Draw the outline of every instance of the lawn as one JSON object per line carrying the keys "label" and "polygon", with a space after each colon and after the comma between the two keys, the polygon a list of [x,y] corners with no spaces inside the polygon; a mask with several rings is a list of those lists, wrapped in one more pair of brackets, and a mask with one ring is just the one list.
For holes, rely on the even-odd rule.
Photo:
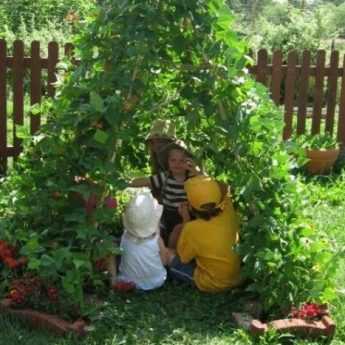
{"label": "lawn", "polygon": [[[231,319],[231,312],[240,310],[247,296],[241,291],[237,290],[217,295],[209,295],[169,282],[164,288],[150,293],[116,294],[110,294],[104,305],[103,311],[94,318],[91,329],[87,337],[79,340],[72,337],[61,338],[36,330],[32,330],[22,323],[12,319],[0,318],[0,327],[1,331],[0,344],[13,345],[30,345],[51,344],[58,345],[85,344],[89,345],[104,344],[164,344],[191,345],[260,344],[279,344],[283,343],[304,344],[316,344],[324,342],[299,339],[270,333],[259,339],[252,338],[242,330],[236,329]],[[309,179],[306,183],[309,196],[309,204],[307,211],[313,219],[319,228],[325,229],[338,248],[345,246],[344,220],[345,216],[345,173],[329,178]],[[337,323],[337,333],[331,344],[336,345],[345,344],[345,273],[344,269],[345,263],[344,257],[337,273],[337,282],[339,299],[332,304],[332,313]]]}

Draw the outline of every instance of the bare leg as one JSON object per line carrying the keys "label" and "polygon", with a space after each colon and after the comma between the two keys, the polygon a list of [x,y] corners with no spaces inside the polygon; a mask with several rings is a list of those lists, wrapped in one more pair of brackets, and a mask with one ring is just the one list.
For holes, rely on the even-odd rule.
{"label": "bare leg", "polygon": [[179,224],[175,226],[169,237],[168,243],[168,247],[172,249],[176,249],[177,245],[178,239],[182,230],[183,225],[181,224]]}
{"label": "bare leg", "polygon": [[165,246],[163,239],[160,236],[159,241],[160,257],[163,265],[168,267],[175,256],[176,255],[175,251]]}

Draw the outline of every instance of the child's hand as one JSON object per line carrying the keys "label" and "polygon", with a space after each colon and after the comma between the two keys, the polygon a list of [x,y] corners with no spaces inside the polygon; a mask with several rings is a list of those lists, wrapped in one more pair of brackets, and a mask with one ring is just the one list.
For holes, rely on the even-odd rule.
{"label": "child's hand", "polygon": [[191,218],[189,212],[188,206],[188,202],[183,202],[182,204],[181,202],[178,208],[178,211],[183,220],[183,222],[187,222],[190,221]]}
{"label": "child's hand", "polygon": [[192,176],[197,175],[200,173],[196,167],[195,164],[192,159],[188,158],[185,161],[185,170],[190,172]]}

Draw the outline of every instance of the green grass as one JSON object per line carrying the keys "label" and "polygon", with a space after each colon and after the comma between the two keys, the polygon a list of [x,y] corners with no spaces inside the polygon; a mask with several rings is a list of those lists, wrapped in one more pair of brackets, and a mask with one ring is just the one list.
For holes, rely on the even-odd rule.
{"label": "green grass", "polygon": [[327,233],[333,242],[333,246],[339,250],[342,250],[342,256],[337,273],[337,289],[339,297],[332,307],[332,311],[337,323],[337,335],[333,343],[336,344],[345,344],[345,172],[337,178],[328,178],[326,177],[312,180],[308,185],[309,188],[311,204],[308,210],[308,212],[318,227]]}
{"label": "green grass", "polygon": [[[240,290],[236,290],[222,294],[214,295],[204,294],[181,285],[176,285],[170,282],[165,287],[149,293],[117,294],[111,293],[105,302],[102,313],[96,314],[92,322],[92,329],[85,338],[79,339],[72,337],[57,337],[39,330],[33,330],[23,323],[7,317],[0,318],[0,327],[1,331],[0,345],[35,345],[46,344],[61,345],[84,344],[90,345],[103,344],[111,345],[130,344],[150,345],[155,344],[193,345],[278,344],[286,343],[291,344],[322,344],[324,340],[297,339],[289,336],[282,336],[272,333],[257,339],[250,336],[245,332],[236,328],[231,319],[231,311],[240,311],[247,298]],[[306,183],[310,201],[306,211],[312,218],[317,227],[327,232],[335,247],[339,249],[345,246],[345,174],[338,176],[309,179]],[[331,344],[336,345],[345,345],[345,262],[344,257],[337,273],[338,298],[331,307],[333,316],[337,324],[337,332]]]}

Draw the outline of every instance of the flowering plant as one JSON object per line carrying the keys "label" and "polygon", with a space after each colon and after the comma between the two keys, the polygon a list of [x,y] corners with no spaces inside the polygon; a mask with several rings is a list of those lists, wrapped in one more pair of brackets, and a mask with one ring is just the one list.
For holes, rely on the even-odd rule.
{"label": "flowering plant", "polygon": [[5,266],[6,266],[11,269],[15,269],[20,267],[26,264],[27,260],[27,258],[23,257],[16,259],[16,252],[15,247],[14,247],[3,240],[0,240],[0,262],[3,262]]}
{"label": "flowering plant", "polygon": [[319,320],[322,316],[330,314],[328,312],[327,305],[323,304],[311,303],[304,303],[300,308],[292,307],[291,311],[289,315],[293,318],[297,318],[307,320]]}
{"label": "flowering plant", "polygon": [[[8,296],[6,297],[10,299],[13,306],[30,306],[44,302],[45,304],[55,304],[59,302],[59,292],[57,288],[45,282],[37,276],[25,275],[21,278],[13,279],[10,284]],[[46,303],[47,301],[50,303]]]}

